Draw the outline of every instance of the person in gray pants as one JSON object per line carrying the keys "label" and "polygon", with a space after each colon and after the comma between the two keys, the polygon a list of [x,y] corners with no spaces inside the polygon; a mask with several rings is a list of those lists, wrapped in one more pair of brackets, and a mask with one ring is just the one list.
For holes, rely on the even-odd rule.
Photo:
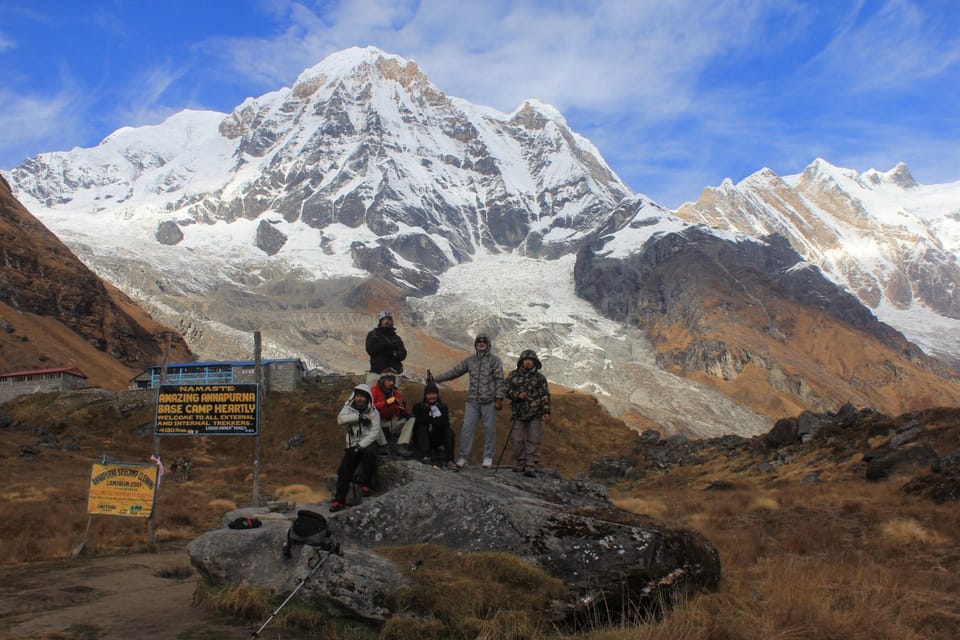
{"label": "person in gray pants", "polygon": [[460,444],[460,456],[456,463],[459,468],[467,464],[477,424],[481,419],[484,426],[484,450],[482,466],[489,469],[493,466],[496,436],[496,412],[501,409],[504,395],[504,376],[502,361],[492,353],[492,344],[486,335],[481,334],[476,337],[474,342],[475,354],[466,358],[452,368],[434,377],[436,383],[455,379],[468,372],[469,379]]}

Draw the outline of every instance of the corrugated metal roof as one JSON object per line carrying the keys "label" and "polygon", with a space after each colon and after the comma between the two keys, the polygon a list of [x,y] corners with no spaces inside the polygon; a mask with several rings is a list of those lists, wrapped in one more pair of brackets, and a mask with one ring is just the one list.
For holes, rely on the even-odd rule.
{"label": "corrugated metal roof", "polygon": [[16,377],[32,375],[63,373],[86,379],[88,377],[75,367],[62,367],[60,368],[30,370],[20,371],[3,374],[0,374],[0,378]]}
{"label": "corrugated metal roof", "polygon": [[[244,360],[242,361],[210,361],[200,362],[170,363],[166,364],[168,368],[176,367],[181,368],[194,368],[214,366],[255,366],[256,362],[253,360]],[[274,363],[294,363],[299,362],[303,364],[301,360],[297,358],[287,358],[285,359],[267,359],[261,360],[261,365],[266,365]],[[162,368],[162,365],[154,365],[149,370],[158,370]]]}

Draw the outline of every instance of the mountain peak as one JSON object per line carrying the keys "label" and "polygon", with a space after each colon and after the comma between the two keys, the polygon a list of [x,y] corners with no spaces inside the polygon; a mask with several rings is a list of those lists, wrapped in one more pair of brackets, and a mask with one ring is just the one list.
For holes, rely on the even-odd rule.
{"label": "mountain peak", "polygon": [[901,161],[891,170],[884,174],[885,179],[905,189],[914,188],[918,187],[918,184],[912,175],[906,163]]}
{"label": "mountain peak", "polygon": [[377,66],[381,61],[390,60],[400,66],[415,64],[397,55],[388,53],[372,46],[366,47],[353,47],[340,51],[331,54],[315,65],[304,70],[296,80],[295,85],[321,75],[328,77],[340,77],[349,76],[357,70]]}
{"label": "mountain peak", "polygon": [[442,95],[440,91],[433,86],[416,63],[397,55],[388,53],[372,46],[366,47],[354,47],[333,53],[317,64],[303,71],[295,81],[292,92],[296,97],[307,97],[321,87],[338,84],[362,84],[368,81],[380,79],[396,82],[408,89],[418,85],[430,93]]}

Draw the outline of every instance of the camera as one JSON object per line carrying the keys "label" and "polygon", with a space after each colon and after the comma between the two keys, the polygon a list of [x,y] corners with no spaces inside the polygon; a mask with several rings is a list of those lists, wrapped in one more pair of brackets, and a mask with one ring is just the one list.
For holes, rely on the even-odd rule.
{"label": "camera", "polygon": [[361,416],[359,420],[359,424],[364,427],[369,426],[372,424],[371,419],[365,416]]}

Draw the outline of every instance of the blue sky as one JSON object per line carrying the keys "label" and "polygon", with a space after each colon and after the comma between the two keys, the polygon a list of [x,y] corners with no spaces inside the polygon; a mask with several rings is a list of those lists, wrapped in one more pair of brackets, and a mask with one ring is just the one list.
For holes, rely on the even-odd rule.
{"label": "blue sky", "polygon": [[509,113],[526,98],[536,98],[560,108],[573,128],[593,141],[611,166],[632,189],[672,208],[697,197],[704,186],[718,185],[727,176],[737,181],[766,166],[783,175],[799,172],[818,156],[846,168],[888,170],[902,160],[924,184],[960,181],[960,2],[953,0],[514,0],[510,1],[266,0],[5,0],[0,6],[0,168],[9,169],[37,153],[94,145],[117,128],[156,123],[185,107],[229,112],[245,98],[291,85],[299,73],[338,49],[371,45],[415,61],[443,92]]}

